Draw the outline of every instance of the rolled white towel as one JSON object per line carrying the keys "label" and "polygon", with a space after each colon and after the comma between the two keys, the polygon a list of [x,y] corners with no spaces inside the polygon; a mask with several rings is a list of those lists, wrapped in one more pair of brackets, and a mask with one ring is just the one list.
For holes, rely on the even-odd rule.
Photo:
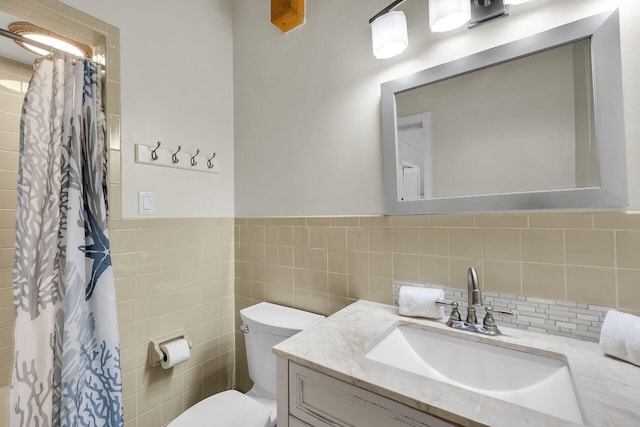
{"label": "rolled white towel", "polygon": [[614,310],[609,310],[606,315],[601,331],[599,344],[601,349],[604,353],[640,366],[640,317]]}
{"label": "rolled white towel", "polygon": [[421,317],[437,319],[444,317],[444,307],[435,304],[436,301],[440,301],[444,299],[444,293],[443,289],[426,288],[410,286],[401,286],[399,293],[399,314],[404,316]]}

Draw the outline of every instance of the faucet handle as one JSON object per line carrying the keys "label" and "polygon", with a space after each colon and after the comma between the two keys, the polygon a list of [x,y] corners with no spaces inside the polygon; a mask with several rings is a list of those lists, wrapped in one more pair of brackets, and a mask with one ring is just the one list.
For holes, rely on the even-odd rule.
{"label": "faucet handle", "polygon": [[496,309],[491,306],[487,306],[485,309],[488,311],[504,315],[512,315],[515,314],[511,311],[506,310],[502,310]]}
{"label": "faucet handle", "polygon": [[454,322],[458,322],[461,321],[461,316],[459,311],[458,308],[459,305],[457,301],[454,301],[450,303],[446,302],[437,301],[436,304],[439,305],[450,305],[451,307],[451,311],[449,317],[450,318],[446,321],[447,326],[452,326]]}
{"label": "faucet handle", "polygon": [[457,305],[458,303],[454,301],[455,302],[453,302],[441,301],[439,300],[434,303],[438,306],[453,306],[454,303]]}
{"label": "faucet handle", "polygon": [[494,327],[496,326],[495,321],[493,317],[493,313],[496,313],[506,315],[513,315],[513,312],[504,310],[499,310],[495,309],[491,306],[489,306],[485,307],[485,309],[486,314],[483,320],[483,325],[486,327]]}

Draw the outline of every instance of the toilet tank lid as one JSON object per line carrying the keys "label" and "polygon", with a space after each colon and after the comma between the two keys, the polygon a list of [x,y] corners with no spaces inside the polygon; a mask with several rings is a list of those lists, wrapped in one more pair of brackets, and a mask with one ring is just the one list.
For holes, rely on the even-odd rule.
{"label": "toilet tank lid", "polygon": [[272,329],[277,333],[290,335],[305,329],[324,318],[324,316],[288,307],[266,302],[262,302],[255,305],[240,310],[240,314],[244,322],[259,328],[261,326]]}

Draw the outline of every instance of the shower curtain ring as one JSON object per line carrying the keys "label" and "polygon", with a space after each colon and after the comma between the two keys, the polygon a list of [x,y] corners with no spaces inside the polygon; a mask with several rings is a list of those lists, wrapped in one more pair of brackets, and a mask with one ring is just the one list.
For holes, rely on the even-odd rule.
{"label": "shower curtain ring", "polygon": [[152,160],[158,160],[158,156],[157,151],[160,147],[161,143],[159,140],[156,147],[153,151],[152,149],[151,156]]}
{"label": "shower curtain ring", "polygon": [[179,145],[177,150],[176,152],[172,154],[172,162],[175,164],[179,162],[177,155],[180,151],[181,150],[181,146]]}
{"label": "shower curtain ring", "polygon": [[216,153],[215,152],[211,155],[213,156],[207,160],[207,167],[210,169],[214,167],[212,160],[216,157]]}
{"label": "shower curtain ring", "polygon": [[192,166],[196,166],[197,164],[196,158],[200,152],[200,151],[198,148],[194,156],[192,158],[191,156],[191,161],[190,161]]}

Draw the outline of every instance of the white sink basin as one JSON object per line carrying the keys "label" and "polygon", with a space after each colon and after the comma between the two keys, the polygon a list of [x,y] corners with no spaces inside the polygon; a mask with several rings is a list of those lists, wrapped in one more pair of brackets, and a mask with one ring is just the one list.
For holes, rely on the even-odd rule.
{"label": "white sink basin", "polygon": [[519,405],[583,425],[582,418],[570,373],[566,361],[451,336],[409,326],[397,326],[366,354],[366,358],[407,371],[469,390]]}

